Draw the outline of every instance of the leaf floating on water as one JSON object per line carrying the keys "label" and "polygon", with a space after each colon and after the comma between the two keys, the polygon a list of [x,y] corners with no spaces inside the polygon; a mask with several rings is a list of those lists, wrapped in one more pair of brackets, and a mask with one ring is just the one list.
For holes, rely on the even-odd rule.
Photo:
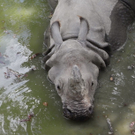
{"label": "leaf floating on water", "polygon": [[10,78],[10,71],[8,67],[5,68],[7,68],[7,72],[4,72],[5,77],[6,79]]}
{"label": "leaf floating on water", "polygon": [[[6,57],[7,58],[9,56],[5,55],[2,55],[0,51],[0,59],[5,59],[3,58]],[[1,60],[0,61],[1,64],[6,64]]]}
{"label": "leaf floating on water", "polygon": [[34,53],[31,57],[31,59],[34,59],[36,56]]}
{"label": "leaf floating on water", "polygon": [[6,56],[5,54],[4,56],[8,58],[7,54]]}
{"label": "leaf floating on water", "polygon": [[129,105],[127,103],[123,103],[123,107],[125,107]]}
{"label": "leaf floating on water", "polygon": [[[0,60],[1,65],[2,64],[6,64],[4,62]],[[4,58],[3,57],[1,53],[0,51],[0,58]]]}
{"label": "leaf floating on water", "polygon": [[13,38],[16,38],[16,34],[14,34]]}
{"label": "leaf floating on water", "polygon": [[17,54],[20,54],[22,52],[17,52]]}
{"label": "leaf floating on water", "polygon": [[0,61],[1,64],[6,64],[2,61]]}
{"label": "leaf floating on water", "polygon": [[134,121],[130,123],[130,128],[131,128],[135,125],[135,121]]}
{"label": "leaf floating on water", "polygon": [[27,75],[25,74],[23,74],[13,70],[7,67],[5,68],[7,68],[7,72],[4,72],[5,78],[7,79],[11,77],[11,75],[13,75],[18,78],[21,78]]}
{"label": "leaf floating on water", "polygon": [[7,28],[5,27],[0,28],[5,30]]}
{"label": "leaf floating on water", "polygon": [[26,77],[28,77],[28,75],[26,74],[23,75]]}
{"label": "leaf floating on water", "polygon": [[45,106],[48,106],[48,103],[47,102],[43,102],[44,107]]}
{"label": "leaf floating on water", "polygon": [[26,122],[32,120],[30,119],[24,119],[20,120],[20,122]]}
{"label": "leaf floating on water", "polygon": [[52,18],[53,14],[51,14],[47,17],[50,19]]}
{"label": "leaf floating on water", "polygon": [[131,134],[135,135],[135,130],[131,130]]}
{"label": "leaf floating on water", "polygon": [[113,81],[115,79],[112,77],[110,77],[110,81]]}
{"label": "leaf floating on water", "polygon": [[3,31],[7,34],[11,34],[6,30]]}
{"label": "leaf floating on water", "polygon": [[117,63],[121,61],[122,60],[118,59]]}
{"label": "leaf floating on water", "polygon": [[34,59],[35,58],[41,54],[42,53],[35,53],[37,54],[33,54],[30,58],[30,60]]}
{"label": "leaf floating on water", "polygon": [[27,117],[29,118],[20,120],[20,122],[24,122],[31,121],[32,117],[36,116],[33,114],[35,113],[30,113],[30,115],[29,113]]}
{"label": "leaf floating on water", "polygon": [[30,119],[35,116],[34,113],[30,113],[29,115],[28,113],[28,118],[30,118]]}

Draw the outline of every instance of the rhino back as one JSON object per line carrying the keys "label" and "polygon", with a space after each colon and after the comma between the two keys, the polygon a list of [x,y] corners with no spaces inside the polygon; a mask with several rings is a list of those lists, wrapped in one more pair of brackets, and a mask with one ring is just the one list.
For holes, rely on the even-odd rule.
{"label": "rhino back", "polygon": [[118,1],[119,0],[92,0],[97,13],[98,13],[100,17],[101,17],[104,24],[107,35],[109,34],[111,26],[110,27],[111,23],[110,16],[112,11],[114,7]]}
{"label": "rhino back", "polygon": [[[105,38],[106,34],[108,34],[110,30],[110,26],[111,22],[109,17],[113,8],[117,2],[119,0],[82,0],[59,0],[58,4],[56,8],[53,16],[51,20],[51,24],[56,21],[59,21],[61,26],[60,29],[61,34],[63,39],[76,38],[78,37],[79,30],[80,28],[80,18],[78,17],[82,17],[84,18],[88,21],[89,25],[89,32],[87,36],[87,40],[92,41],[95,43],[96,42],[100,48],[103,48],[107,46],[108,44],[107,42],[106,44]],[[53,45],[53,41],[51,38],[52,43]]]}

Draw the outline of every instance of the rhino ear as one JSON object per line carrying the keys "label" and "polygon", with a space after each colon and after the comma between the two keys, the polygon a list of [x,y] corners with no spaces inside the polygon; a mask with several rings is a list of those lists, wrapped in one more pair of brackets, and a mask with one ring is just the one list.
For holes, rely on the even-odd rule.
{"label": "rhino ear", "polygon": [[60,24],[57,20],[56,22],[54,22],[51,26],[50,30],[51,36],[52,37],[54,41],[56,46],[60,46],[61,45],[63,41],[60,33]]}
{"label": "rhino ear", "polygon": [[57,54],[53,54],[50,59],[47,60],[46,63],[47,66],[52,67],[56,62],[57,64],[56,55]]}
{"label": "rhino ear", "polygon": [[89,31],[89,25],[86,19],[85,19],[81,17],[80,18],[80,29],[78,37],[78,40],[82,41],[86,41],[87,35]]}

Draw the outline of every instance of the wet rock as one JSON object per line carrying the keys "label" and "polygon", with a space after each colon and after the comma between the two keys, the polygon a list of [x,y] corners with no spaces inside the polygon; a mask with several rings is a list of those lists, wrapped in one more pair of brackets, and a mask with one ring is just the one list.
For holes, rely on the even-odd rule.
{"label": "wet rock", "polygon": [[135,54],[133,54],[133,57],[135,57]]}
{"label": "wet rock", "polygon": [[32,65],[34,66],[31,66],[31,70],[33,71],[37,70],[36,66]]}
{"label": "wet rock", "polygon": [[113,135],[113,132],[108,132],[108,135]]}
{"label": "wet rock", "polygon": [[130,66],[127,67],[128,70],[132,70],[132,67]]}

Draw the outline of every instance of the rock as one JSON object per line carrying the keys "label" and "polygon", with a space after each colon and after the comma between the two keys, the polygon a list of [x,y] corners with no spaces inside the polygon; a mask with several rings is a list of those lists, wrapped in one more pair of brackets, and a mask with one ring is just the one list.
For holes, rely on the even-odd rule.
{"label": "rock", "polygon": [[32,67],[31,65],[31,70],[34,71],[38,69],[33,65]]}
{"label": "rock", "polygon": [[132,70],[132,67],[130,66],[127,67],[128,70]]}

